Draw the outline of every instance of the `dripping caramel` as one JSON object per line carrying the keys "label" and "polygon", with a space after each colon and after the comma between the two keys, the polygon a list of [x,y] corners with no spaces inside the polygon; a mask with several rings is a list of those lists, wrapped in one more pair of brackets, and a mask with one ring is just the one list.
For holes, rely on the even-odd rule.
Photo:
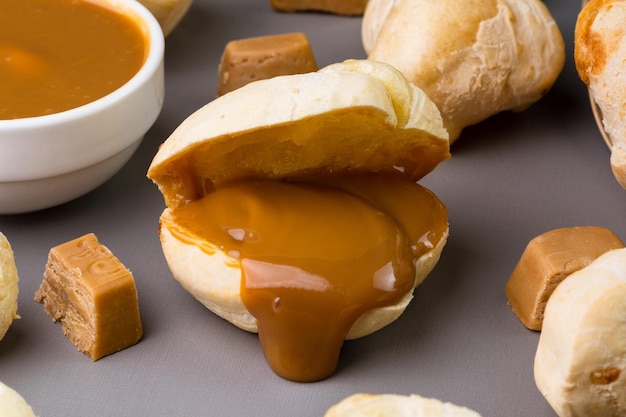
{"label": "dripping caramel", "polygon": [[415,283],[415,260],[430,251],[447,231],[447,213],[442,203],[426,188],[401,177],[363,174],[292,181],[250,180],[225,184],[202,197],[172,211],[173,221],[168,226],[179,240],[206,242],[199,246],[206,252],[223,251],[242,267],[241,296],[247,309],[257,320],[260,342],[268,363],[278,375],[293,381],[317,381],[330,376],[336,368],[345,336],[356,319],[368,310],[395,304],[413,288]]}

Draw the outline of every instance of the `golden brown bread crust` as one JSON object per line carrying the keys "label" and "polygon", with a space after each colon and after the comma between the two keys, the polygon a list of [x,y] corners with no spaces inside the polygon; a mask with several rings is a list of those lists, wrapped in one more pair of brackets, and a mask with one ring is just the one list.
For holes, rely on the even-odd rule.
{"label": "golden brown bread crust", "polygon": [[616,179],[622,187],[626,189],[626,76],[626,29],[624,25],[626,18],[626,0],[592,0],[585,5],[579,14],[576,24],[574,57],[578,73],[582,81],[588,86],[596,119],[605,140],[611,149],[611,168]]}
{"label": "golden brown bread crust", "polygon": [[611,4],[620,2],[622,0],[594,0],[596,1],[587,2],[579,14],[575,30],[575,46],[574,55],[576,68],[581,79],[585,84],[589,84],[591,75],[597,75],[603,72],[606,65],[607,57],[616,50],[616,38],[612,39],[609,43],[605,42],[602,36],[596,32],[592,30],[592,25],[601,9]]}

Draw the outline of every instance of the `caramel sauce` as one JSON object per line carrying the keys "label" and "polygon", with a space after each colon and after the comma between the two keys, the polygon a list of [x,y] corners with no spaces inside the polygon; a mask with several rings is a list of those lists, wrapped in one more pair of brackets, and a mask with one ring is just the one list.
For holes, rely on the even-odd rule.
{"label": "caramel sauce", "polygon": [[[447,230],[447,215],[445,207],[430,191],[406,179],[381,175],[359,175],[300,181],[249,180],[227,184],[184,206],[173,210],[174,222],[178,230],[210,243],[239,262],[242,270],[241,297],[247,309],[257,320],[260,342],[267,361],[277,374],[289,380],[308,382],[324,379],[335,371],[344,339],[354,322],[365,312],[371,309],[395,304],[413,288],[415,281],[414,260],[433,248]],[[210,251],[209,245],[203,245],[203,250]]]}
{"label": "caramel sauce", "polygon": [[0,15],[0,119],[12,119],[45,115],[68,110],[96,100],[119,88],[136,74],[144,62],[147,47],[142,28],[130,18],[92,0],[3,0]]}

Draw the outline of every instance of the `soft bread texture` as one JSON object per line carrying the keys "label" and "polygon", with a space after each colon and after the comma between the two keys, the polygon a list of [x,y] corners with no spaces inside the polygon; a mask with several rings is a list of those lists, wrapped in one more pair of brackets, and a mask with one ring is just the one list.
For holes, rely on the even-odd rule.
{"label": "soft bread texture", "polygon": [[547,303],[542,329],[535,358],[534,374],[537,387],[560,417],[578,417],[582,416],[609,417],[626,415],[626,334],[626,248],[609,251],[588,266],[572,274],[556,288]]}
{"label": "soft bread texture", "polygon": [[521,111],[544,96],[556,80],[564,65],[565,55],[564,41],[557,25],[546,6],[540,0],[473,0],[469,1],[447,0],[370,0],[363,15],[362,40],[369,59],[390,63],[398,69],[412,82],[425,91],[440,109],[452,143],[458,138],[463,128],[481,121],[497,113],[508,110]]}
{"label": "soft bread texture", "polygon": [[387,416],[392,417],[402,416],[413,417],[481,417],[478,413],[470,409],[447,402],[443,402],[437,399],[431,398],[425,398],[414,394],[408,396],[392,394],[368,394],[360,393],[351,395],[333,406],[327,411],[324,417],[383,417]]}
{"label": "soft bread texture", "polygon": [[[161,147],[148,171],[148,175],[159,187],[164,196],[167,207],[161,217],[160,235],[164,254],[173,275],[184,288],[213,312],[241,328],[253,332],[257,331],[256,322],[243,305],[240,295],[241,270],[238,262],[210,243],[180,240],[171,231],[172,219],[170,210],[213,189],[214,185],[245,177],[260,177],[278,179],[320,171],[364,171],[375,172],[402,163],[403,157],[424,161],[415,172],[405,173],[415,179],[420,178],[449,156],[447,135],[437,108],[423,92],[404,79],[399,72],[389,65],[375,62],[350,60],[309,74],[283,76],[251,83],[219,98],[199,110],[183,122]],[[390,323],[402,313],[412,298],[411,292],[396,305],[370,311],[357,320],[348,334],[348,339],[364,336]],[[416,286],[420,283],[435,265],[446,242],[447,232],[432,250],[416,261]]]}
{"label": "soft bread texture", "polygon": [[13,252],[9,242],[5,235],[0,232],[0,340],[3,339],[13,321],[18,318],[17,311],[18,306],[19,280]]}
{"label": "soft bread texture", "polygon": [[417,165],[416,170],[405,174],[417,181],[450,156],[448,136],[438,109],[425,93],[410,83],[390,65],[364,60],[349,60],[342,63],[333,64],[313,73],[281,76],[250,83],[209,103],[188,117],[160,147],[149,168],[148,175],[158,186],[168,207],[180,206],[190,199],[200,197],[221,183],[247,177],[279,179],[301,175],[322,169],[335,172],[344,170],[377,172],[407,161]]}
{"label": "soft bread texture", "polygon": [[1,382],[0,383],[0,416],[5,417],[36,417],[31,407],[26,401],[18,392]]}
{"label": "soft bread texture", "polygon": [[171,33],[187,13],[192,4],[193,0],[137,0],[142,4],[155,16],[161,27],[165,36],[169,36]]}
{"label": "soft bread texture", "polygon": [[611,153],[610,163],[614,175],[621,186],[626,189],[626,30],[624,26],[626,19],[626,0],[592,0],[583,7],[576,22],[574,55],[577,70],[581,79],[588,87],[593,101],[600,108],[602,127],[608,136]]}

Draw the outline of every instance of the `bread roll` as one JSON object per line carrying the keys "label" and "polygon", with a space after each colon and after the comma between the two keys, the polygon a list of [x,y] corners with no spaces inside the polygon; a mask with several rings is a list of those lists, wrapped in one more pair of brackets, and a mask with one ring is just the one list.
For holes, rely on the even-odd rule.
{"label": "bread roll", "polygon": [[13,252],[9,242],[5,235],[0,232],[0,341],[4,337],[13,321],[20,317],[17,315],[18,301],[18,284],[19,280]]}
{"label": "bread roll", "polygon": [[160,232],[163,250],[172,273],[187,290],[211,310],[241,328],[258,333],[263,352],[274,373],[292,381],[313,382],[329,377],[336,370],[344,340],[368,334],[394,321],[408,305],[414,289],[436,264],[448,235],[447,209],[433,194],[415,182],[450,155],[447,134],[436,106],[392,66],[378,62],[349,60],[311,73],[281,76],[253,82],[216,99],[186,119],[160,148],[147,174],[158,184],[168,206],[161,216]]}
{"label": "bread roll", "polygon": [[313,73],[280,76],[251,83],[216,99],[189,116],[160,147],[149,168],[148,175],[158,186],[168,207],[177,207],[210,191],[222,183],[248,177],[277,179],[303,175],[315,169],[324,169],[328,171],[355,170],[377,172],[399,163],[405,164],[411,170],[404,173],[416,181],[431,171],[442,161],[450,157],[448,136],[438,109],[425,93],[410,83],[390,65],[366,60],[349,60],[342,63],[333,64]]}
{"label": "bread roll", "polygon": [[544,96],[556,80],[564,65],[565,47],[560,31],[546,6],[540,0],[473,0],[469,1],[447,0],[370,0],[363,15],[362,40],[369,59],[385,62],[394,66],[429,96],[440,109],[452,143],[457,139],[464,127],[477,123],[495,114],[506,110],[521,111]]}
{"label": "bread roll", "polygon": [[602,128],[606,133],[611,150],[610,162],[613,174],[622,187],[626,189],[626,76],[626,33],[624,29],[626,18],[626,0],[592,0],[585,5],[578,16],[575,31],[575,62],[579,76],[588,87],[593,101],[600,108]]}
{"label": "bread roll", "polygon": [[409,396],[390,394],[363,394],[361,393],[352,395],[331,407],[327,412],[324,417],[376,417],[389,416],[444,417],[481,417],[478,413],[470,409],[432,398],[426,398],[416,395],[409,395]]}
{"label": "bread roll", "polygon": [[20,394],[10,387],[1,382],[0,383],[0,416],[5,417],[35,417],[33,410],[23,397]]}
{"label": "bread roll", "polygon": [[[378,172],[402,163],[411,168],[405,174],[417,180],[450,155],[447,134],[437,108],[422,91],[409,83],[397,70],[386,64],[367,61],[348,60],[309,74],[281,76],[248,84],[211,102],[186,119],[161,146],[148,171],[148,175],[158,186],[163,195],[167,206],[161,217],[160,235],[164,253],[172,273],[185,289],[216,314],[243,329],[253,332],[257,331],[256,321],[245,308],[240,297],[241,267],[236,260],[209,242],[187,241],[172,234],[172,210],[200,197],[221,184],[246,177],[287,178],[318,170],[337,172],[354,170]],[[364,336],[392,322],[403,312],[413,296],[410,292],[397,305],[373,310],[361,316],[348,334],[349,338]],[[416,286],[420,283],[437,262],[447,237],[447,232],[426,255],[416,261]],[[247,117],[241,117],[243,108]]]}
{"label": "bread roll", "polygon": [[186,14],[191,6],[193,0],[137,0],[141,3],[153,14],[161,26],[165,37],[169,36]]}
{"label": "bread roll", "polygon": [[540,337],[534,362],[534,374],[537,387],[560,417],[577,417],[582,416],[609,417],[626,415],[626,329],[625,325],[626,309],[626,248],[609,251],[584,268],[572,274],[555,289],[547,303]]}

